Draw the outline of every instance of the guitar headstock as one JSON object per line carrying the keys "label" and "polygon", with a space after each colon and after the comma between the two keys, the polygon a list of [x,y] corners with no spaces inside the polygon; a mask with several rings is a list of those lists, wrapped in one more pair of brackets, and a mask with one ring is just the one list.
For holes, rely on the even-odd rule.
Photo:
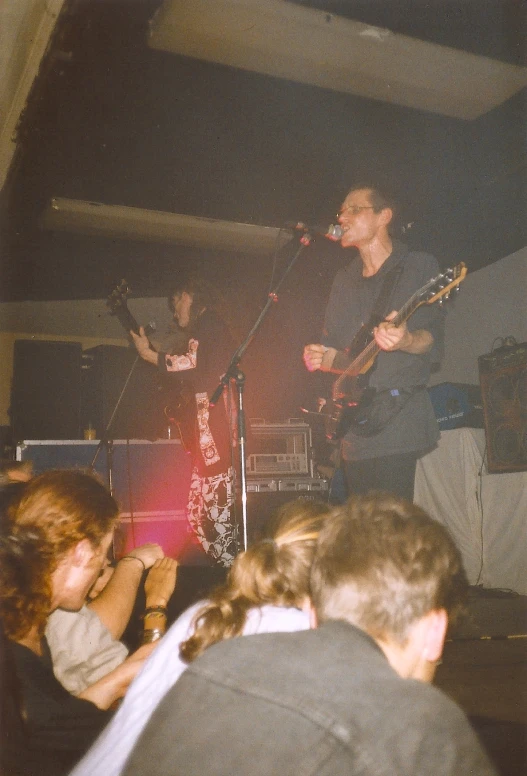
{"label": "guitar headstock", "polygon": [[466,276],[468,270],[465,264],[462,262],[455,266],[444,271],[439,275],[431,280],[423,289],[423,301],[429,304],[448,299],[452,291],[457,289]]}
{"label": "guitar headstock", "polygon": [[127,298],[131,292],[131,288],[125,279],[122,279],[118,286],[114,289],[108,297],[106,303],[112,315],[116,315],[118,311],[127,308]]}

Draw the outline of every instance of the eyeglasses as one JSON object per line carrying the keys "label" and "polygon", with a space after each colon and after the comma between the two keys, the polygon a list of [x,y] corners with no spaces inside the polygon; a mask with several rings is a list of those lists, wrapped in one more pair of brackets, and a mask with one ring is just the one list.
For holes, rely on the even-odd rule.
{"label": "eyeglasses", "polygon": [[362,210],[367,209],[374,209],[374,206],[366,206],[350,205],[343,208],[341,211],[337,212],[336,217],[339,218],[344,212],[350,211],[352,215],[358,215]]}

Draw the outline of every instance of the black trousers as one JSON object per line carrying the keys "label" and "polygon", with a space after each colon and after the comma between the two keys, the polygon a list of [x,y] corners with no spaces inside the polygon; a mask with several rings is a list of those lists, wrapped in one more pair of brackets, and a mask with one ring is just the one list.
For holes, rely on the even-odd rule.
{"label": "black trousers", "polygon": [[341,461],[344,472],[348,491],[348,495],[366,493],[371,490],[380,490],[394,493],[408,500],[413,502],[416,465],[419,453],[413,452],[357,461]]}

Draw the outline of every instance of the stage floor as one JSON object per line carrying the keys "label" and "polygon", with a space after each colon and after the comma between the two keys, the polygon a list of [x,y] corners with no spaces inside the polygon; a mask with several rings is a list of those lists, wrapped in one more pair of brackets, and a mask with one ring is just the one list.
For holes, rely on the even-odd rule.
{"label": "stage floor", "polygon": [[464,709],[495,762],[501,776],[522,776],[527,773],[527,597],[500,590],[471,588],[466,615],[448,635],[442,663],[438,668],[435,683]]}

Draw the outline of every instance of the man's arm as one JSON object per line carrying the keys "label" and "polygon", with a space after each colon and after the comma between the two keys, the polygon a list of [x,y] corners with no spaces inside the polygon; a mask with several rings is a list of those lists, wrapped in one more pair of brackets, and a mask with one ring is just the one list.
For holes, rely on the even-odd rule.
{"label": "man's arm", "polygon": [[101,709],[109,709],[115,701],[123,697],[128,687],[142,667],[146,659],[157,645],[152,643],[140,647],[119,666],[81,692],[77,697],[91,702]]}
{"label": "man's arm", "polygon": [[144,332],[144,328],[140,326],[139,335],[132,331],[130,333],[133,342],[139,356],[147,362],[155,366],[158,366],[159,359],[159,355],[156,351],[152,349],[149,341]]}
{"label": "man's arm", "polygon": [[98,596],[89,602],[88,606],[96,613],[115,639],[119,639],[124,631],[130,618],[139,586],[142,579],[143,571],[152,567],[157,559],[164,557],[164,553],[159,544],[148,543],[135,549],[118,562],[112,575],[106,586]]}
{"label": "man's arm", "polygon": [[397,327],[391,322],[398,312],[394,311],[378,326],[374,328],[373,332],[376,343],[383,350],[387,352],[399,350],[410,354],[419,355],[424,355],[430,351],[434,343],[434,339],[431,333],[424,329],[419,329],[412,331],[408,330],[406,322]]}

